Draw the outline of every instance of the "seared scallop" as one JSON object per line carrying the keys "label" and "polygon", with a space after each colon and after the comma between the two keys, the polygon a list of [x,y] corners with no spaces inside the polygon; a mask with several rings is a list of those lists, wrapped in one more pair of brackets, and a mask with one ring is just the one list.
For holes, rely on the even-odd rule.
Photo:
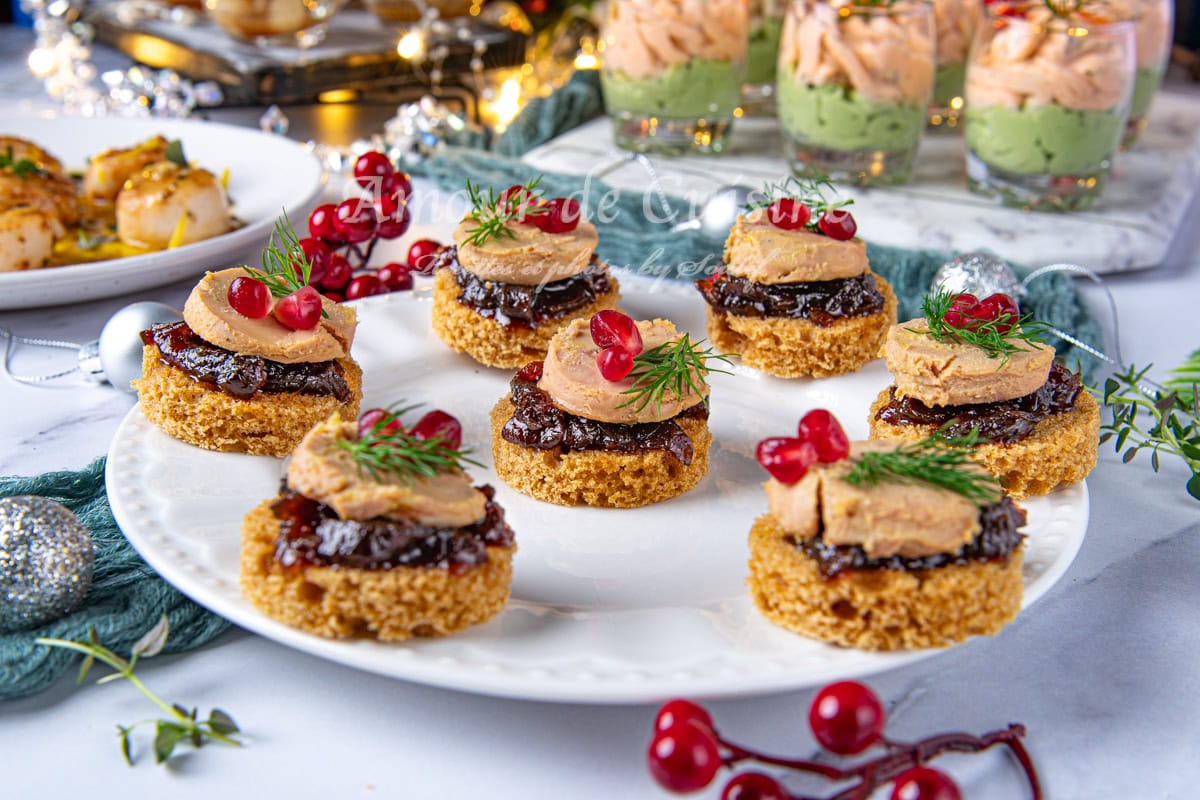
{"label": "seared scallop", "polygon": [[53,214],[62,225],[69,226],[76,224],[81,216],[80,204],[71,179],[53,173],[37,171],[28,172],[17,170],[10,166],[0,167],[0,209],[7,209],[19,206],[31,206]]}
{"label": "seared scallop", "polygon": [[107,150],[91,158],[84,177],[83,190],[85,199],[92,203],[110,203],[114,201],[127,180],[147,166],[166,160],[166,152],[169,142],[161,135],[128,148]]}
{"label": "seared scallop", "polygon": [[145,168],[129,179],[117,197],[116,214],[118,238],[127,244],[155,249],[191,243],[227,232],[231,227],[229,208],[221,183],[211,172],[198,168],[183,167],[171,162],[162,162]]}
{"label": "seared scallop", "polygon": [[0,272],[5,272],[40,268],[48,263],[52,254],[56,237],[62,235],[62,228],[55,215],[44,210],[30,206],[18,206],[0,211]]}
{"label": "seared scallop", "polygon": [[0,154],[10,154],[14,163],[23,160],[31,161],[39,170],[61,176],[65,174],[59,160],[36,144],[22,137],[7,135],[0,135]]}

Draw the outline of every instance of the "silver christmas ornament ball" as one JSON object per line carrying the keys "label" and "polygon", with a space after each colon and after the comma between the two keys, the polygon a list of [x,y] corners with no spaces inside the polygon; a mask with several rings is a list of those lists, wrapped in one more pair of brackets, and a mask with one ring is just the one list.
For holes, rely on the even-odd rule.
{"label": "silver christmas ornament ball", "polygon": [[84,375],[99,383],[108,382],[116,388],[126,391],[133,391],[130,382],[141,376],[143,348],[139,333],[157,323],[178,321],[183,318],[177,310],[163,303],[146,301],[132,304],[119,310],[110,318],[101,331],[98,341],[84,346],[79,353],[80,368]]}
{"label": "silver christmas ornament ball", "polygon": [[68,508],[52,500],[37,496],[0,497],[0,634],[28,629],[56,619],[75,609],[83,600],[91,586],[94,559],[91,535]]}
{"label": "silver christmas ornament ball", "polygon": [[981,252],[972,252],[955,258],[945,263],[935,275],[931,289],[955,293],[967,292],[982,298],[995,293],[1003,293],[1017,299],[1025,293],[1024,286],[1009,264],[993,255]]}

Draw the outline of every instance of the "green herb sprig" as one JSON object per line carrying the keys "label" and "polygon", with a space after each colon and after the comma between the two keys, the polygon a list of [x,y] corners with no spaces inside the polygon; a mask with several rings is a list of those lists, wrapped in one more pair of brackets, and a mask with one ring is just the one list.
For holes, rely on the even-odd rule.
{"label": "green herb sprig", "polygon": [[420,478],[433,478],[437,473],[461,469],[464,463],[483,466],[468,456],[473,452],[470,448],[456,447],[440,437],[422,438],[413,435],[402,425],[389,425],[418,405],[399,407],[389,407],[386,414],[357,440],[338,439],[338,446],[347,451],[359,470],[379,483],[393,476],[410,484]]}
{"label": "green herb sprig", "polygon": [[984,441],[976,429],[972,429],[967,435],[944,437],[936,433],[916,443],[904,445],[892,451],[867,451],[851,459],[853,466],[843,480],[855,486],[873,486],[885,481],[918,484],[922,483],[942,488],[959,494],[978,505],[982,505],[998,501],[1004,494],[996,477],[977,469],[963,469],[974,463],[971,457],[972,448]]}
{"label": "green herb sprig", "polygon": [[176,139],[168,142],[164,152],[164,159],[181,167],[188,167],[189,163],[186,158],[181,140]]}
{"label": "green herb sprig", "polygon": [[[945,322],[945,316],[955,302],[956,294],[939,290],[924,296],[922,307],[928,330],[906,328],[911,332],[930,336],[940,342],[959,342],[980,348],[989,358],[1001,358],[1001,366],[1005,365],[1013,354],[1038,349],[1036,345],[1045,343],[1045,337],[1049,331],[1048,326],[1028,315],[1014,321],[1008,316],[995,320],[973,320],[970,327],[955,327]],[[1002,330],[1000,326],[1006,326],[1009,330]]]}
{"label": "green herb sprig", "polygon": [[[309,284],[313,265],[305,255],[299,244],[298,236],[284,210],[282,217],[275,220],[274,229],[261,256],[261,269],[243,265],[242,269],[251,277],[265,284],[273,297],[283,298]],[[322,317],[328,318],[328,313],[322,308]]]}
{"label": "green herb sprig", "polygon": [[732,374],[725,370],[709,366],[708,362],[716,360],[729,364],[732,354],[715,354],[711,348],[700,349],[703,341],[693,342],[686,332],[678,339],[669,341],[634,356],[632,369],[628,377],[633,378],[633,385],[621,393],[632,396],[617,408],[633,407],[634,412],[638,412],[654,401],[657,410],[661,411],[663,401],[668,390],[679,398],[689,393],[702,394],[704,390],[703,377],[712,372]]}
{"label": "green herb sprig", "polygon": [[5,168],[10,168],[16,177],[25,178],[34,175],[39,175],[44,173],[34,161],[27,158],[15,159],[13,146],[9,145],[4,153],[0,153],[0,169]]}
{"label": "green herb sprig", "polygon": [[1191,354],[1185,364],[1173,372],[1175,378],[1159,391],[1146,386],[1145,378],[1151,367],[1139,370],[1132,366],[1126,371],[1116,373],[1105,381],[1102,398],[1110,413],[1110,420],[1101,426],[1101,444],[1114,439],[1114,451],[1121,452],[1123,463],[1130,463],[1141,450],[1149,450],[1151,466],[1156,473],[1160,467],[1160,451],[1181,458],[1192,474],[1185,487],[1191,497],[1200,501],[1200,350]]}
{"label": "green herb sprig", "polygon": [[837,191],[836,187],[827,176],[819,175],[805,178],[790,176],[778,182],[765,184],[761,192],[755,195],[755,199],[743,206],[746,212],[768,207],[777,200],[788,198],[804,204],[812,212],[811,221],[808,227],[815,228],[816,222],[824,212],[845,207],[854,204],[853,198],[834,200],[826,196]]}
{"label": "green herb sprig", "polygon": [[485,193],[483,188],[467,180],[466,189],[472,208],[466,219],[475,223],[462,243],[479,246],[491,240],[503,237],[513,239],[517,237],[508,225],[512,222],[548,213],[548,209],[540,205],[534,199],[542,176],[538,176],[522,186],[524,192],[512,192],[502,203],[494,188],[489,186]]}
{"label": "green herb sprig", "polygon": [[76,681],[81,684],[97,660],[112,668],[115,672],[99,679],[97,685],[123,679],[128,681],[167,715],[166,719],[142,720],[127,726],[117,725],[121,752],[127,764],[134,765],[130,735],[139,726],[153,724],[156,730],[153,746],[156,763],[162,763],[171,758],[177,745],[189,741],[197,749],[210,740],[237,747],[242,745],[234,736],[240,731],[232,716],[214,707],[205,720],[199,720],[197,708],[188,709],[178,704],[168,704],[148,689],[133,672],[139,659],[160,653],[170,633],[166,614],[132,647],[130,659],[124,659],[99,643],[94,629],[90,631],[87,640],[79,641],[50,638],[37,638],[36,643],[46,646],[72,650],[85,655]]}

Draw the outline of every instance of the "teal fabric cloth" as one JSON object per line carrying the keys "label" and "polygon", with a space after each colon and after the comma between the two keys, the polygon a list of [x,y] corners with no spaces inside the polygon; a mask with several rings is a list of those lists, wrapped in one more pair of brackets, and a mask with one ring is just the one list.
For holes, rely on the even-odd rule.
{"label": "teal fabric cloth", "polygon": [[60,502],[72,510],[91,533],[95,558],[93,584],[83,604],[71,614],[32,630],[0,635],[0,698],[13,698],[35,693],[48,687],[79,660],[79,655],[66,650],[35,644],[35,638],[85,639],[94,628],[99,642],[125,656],[131,648],[166,612],[171,630],[163,653],[179,653],[203,645],[228,627],[230,623],[197,605],[164,581],[143,561],[118,528],[108,504],[104,480],[104,459],[100,458],[81,471],[61,471],[28,478],[0,478],[0,496],[40,495]]}
{"label": "teal fabric cloth", "polygon": [[[621,192],[602,182],[582,176],[540,172],[534,167],[519,160],[481,151],[450,147],[411,168],[413,173],[428,178],[444,191],[461,192],[467,178],[478,184],[499,189],[540,176],[540,186],[547,196],[571,196],[580,201],[584,216],[596,223],[599,233],[598,255],[611,265],[648,276],[690,279],[711,273],[721,261],[724,240],[707,237],[697,230],[671,232],[672,224],[685,218],[690,204],[681,198],[666,197],[674,218],[664,210],[655,192]],[[1021,301],[1022,310],[1104,352],[1100,330],[1067,274],[1055,273],[1036,278]],[[954,253],[931,250],[911,250],[868,243],[868,254],[873,270],[891,282],[900,302],[899,319],[919,317],[922,298],[930,288],[935,273]],[[1099,360],[1064,341],[1052,342],[1065,363],[1073,368],[1078,363],[1089,378]],[[1031,270],[1014,264],[1017,275],[1026,275]]]}
{"label": "teal fabric cloth", "polygon": [[568,82],[548,96],[531,100],[518,116],[496,140],[492,150],[500,155],[519,156],[557,136],[562,133],[604,113],[604,107],[597,70],[576,71]]}

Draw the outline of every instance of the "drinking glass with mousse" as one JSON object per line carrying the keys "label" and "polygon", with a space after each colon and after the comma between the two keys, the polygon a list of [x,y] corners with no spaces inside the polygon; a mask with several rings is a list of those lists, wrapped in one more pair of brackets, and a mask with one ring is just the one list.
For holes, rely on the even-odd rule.
{"label": "drinking glass with mousse", "polygon": [[933,0],[937,39],[936,45],[937,61],[933,99],[929,113],[929,125],[936,128],[955,128],[959,125],[964,105],[964,90],[966,67],[969,50],[977,28],[981,21],[983,4],[978,0]]}
{"label": "drinking glass with mousse", "polygon": [[742,104],[748,113],[773,113],[778,50],[787,3],[783,0],[749,0],[749,38],[746,73]]}
{"label": "drinking glass with mousse", "polygon": [[1109,6],[1118,18],[1132,21],[1135,29],[1137,67],[1128,120],[1122,142],[1122,147],[1129,148],[1134,144],[1146,127],[1146,117],[1153,98],[1162,82],[1169,62],[1174,30],[1173,24],[1174,4],[1172,0],[1109,0]]}

